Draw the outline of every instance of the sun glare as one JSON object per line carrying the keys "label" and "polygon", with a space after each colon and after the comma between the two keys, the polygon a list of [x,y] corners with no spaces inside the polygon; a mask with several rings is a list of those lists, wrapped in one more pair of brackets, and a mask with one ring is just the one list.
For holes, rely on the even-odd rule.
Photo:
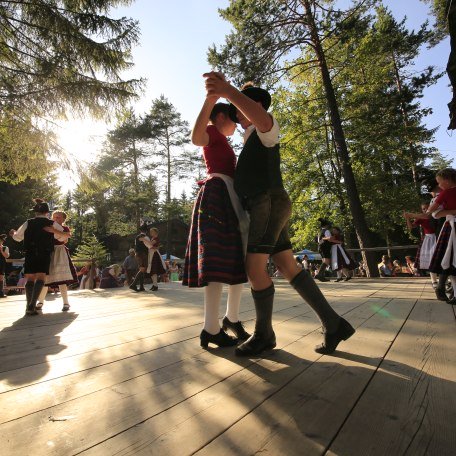
{"label": "sun glare", "polygon": [[77,168],[84,168],[90,163],[96,162],[98,157],[109,126],[105,123],[91,120],[71,120],[59,125],[61,126],[56,131],[59,144],[62,148],[70,165],[70,171],[63,166],[61,170],[62,179],[59,183],[62,191],[64,193],[75,188],[78,182]]}

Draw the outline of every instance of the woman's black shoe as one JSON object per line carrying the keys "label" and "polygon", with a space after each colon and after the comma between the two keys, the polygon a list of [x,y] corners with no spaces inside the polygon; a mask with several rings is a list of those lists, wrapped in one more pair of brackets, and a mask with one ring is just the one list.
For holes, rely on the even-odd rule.
{"label": "woman's black shoe", "polygon": [[235,353],[238,356],[252,356],[257,355],[266,350],[272,349],[276,347],[276,340],[275,333],[273,332],[267,336],[262,334],[255,331],[253,335],[246,341],[240,345],[236,348]]}
{"label": "woman's black shoe", "polygon": [[343,280],[343,279],[344,278],[340,277],[336,279],[335,282],[339,282]]}
{"label": "woman's black shoe", "polygon": [[213,335],[209,333],[203,329],[200,335],[200,343],[201,347],[207,349],[209,343],[215,344],[220,347],[228,347],[237,345],[238,340],[230,336],[225,332],[221,328],[218,334]]}
{"label": "woman's black shoe", "polygon": [[448,300],[448,298],[445,292],[440,288],[437,288],[433,291],[435,291],[436,296],[438,300],[445,301],[447,302]]}
{"label": "woman's black shoe", "polygon": [[225,316],[222,321],[222,328],[224,332],[225,330],[229,329],[235,334],[236,338],[240,341],[244,341],[248,339],[251,335],[245,331],[245,329],[241,321],[238,321],[234,323],[229,320],[227,316]]}
{"label": "woman's black shoe", "polygon": [[150,289],[150,291],[157,291],[158,290],[158,286],[153,285]]}
{"label": "woman's black shoe", "polygon": [[344,280],[344,281],[348,281],[352,279],[352,277],[351,276],[347,276]]}
{"label": "woman's black shoe", "polygon": [[324,342],[314,348],[316,352],[322,354],[329,354],[333,353],[336,349],[338,345],[342,340],[346,340],[350,337],[355,333],[355,329],[344,318],[340,317],[340,321],[337,330],[333,333],[324,333]]}
{"label": "woman's black shoe", "polygon": [[134,291],[137,292],[139,291],[136,286],[132,285],[130,285],[129,288]]}
{"label": "woman's black shoe", "polygon": [[452,305],[456,305],[456,297],[452,296],[454,297],[448,300],[447,301],[448,304]]}

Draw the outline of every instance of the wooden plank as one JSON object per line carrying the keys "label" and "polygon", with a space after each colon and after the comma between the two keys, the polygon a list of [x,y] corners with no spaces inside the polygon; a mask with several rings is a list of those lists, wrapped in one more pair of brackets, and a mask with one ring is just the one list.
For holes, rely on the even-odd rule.
{"label": "wooden plank", "polygon": [[[141,419],[150,418],[150,414],[158,416],[174,404],[191,399],[198,392],[207,390],[209,386],[216,385],[237,373],[237,381],[244,384],[246,376],[253,375],[244,369],[244,364],[254,364],[249,360],[235,358],[235,362],[225,359],[226,351],[215,351],[223,355],[219,357],[204,352],[195,359],[187,358],[178,372],[175,365],[163,370],[163,375],[175,380],[171,382],[158,382],[159,377],[154,372],[154,377],[144,376],[139,383],[135,379],[88,396],[3,425],[1,431],[6,436],[13,436],[23,429],[38,428],[38,432],[31,436],[24,433],[25,444],[12,439],[8,449],[12,454],[24,445],[32,445],[36,454],[48,453],[65,454],[70,447],[73,451],[87,447],[90,443],[95,444],[117,432],[122,432],[128,426],[135,427]],[[54,417],[74,417],[64,422],[49,422],[50,413]],[[314,319],[307,322],[310,331],[315,332],[319,322]],[[285,315],[286,325],[293,321],[289,315]],[[303,314],[303,308],[295,307],[296,314]],[[215,364],[213,368],[203,358],[207,358]],[[294,340],[293,327],[288,333]],[[52,441],[52,450],[48,446],[48,441]],[[305,327],[300,325],[300,335]],[[162,425],[169,426],[165,419]],[[304,306],[305,314],[310,310]],[[228,356],[233,357],[231,349]],[[207,381],[212,382],[208,386]]]}
{"label": "wooden plank", "polygon": [[[386,307],[374,307],[375,313],[358,327],[355,336],[345,343],[333,357],[323,356],[282,389],[262,403],[259,407],[241,419],[203,448],[196,454],[201,455],[235,452],[241,449],[243,454],[265,453],[263,454],[312,455],[321,454],[323,449],[328,445],[375,371],[376,367],[388,349],[404,319],[414,304],[412,300],[390,301]],[[311,355],[308,347],[304,347],[302,355],[308,360]]]}
{"label": "wooden plank", "polygon": [[[291,381],[309,368],[321,356],[312,351],[314,344],[321,339],[320,334],[309,326],[307,321],[303,320],[297,325],[290,326],[288,331],[279,331],[279,350],[274,350],[269,357],[247,366],[240,372],[188,399],[170,409],[166,410],[96,446],[90,450],[88,454],[125,454],[132,452],[140,454],[191,454],[199,449],[254,410],[268,398],[288,385]],[[354,311],[350,319],[357,320],[356,314],[362,322],[373,314],[367,304]],[[242,437],[255,442],[258,430]],[[209,454],[216,454],[222,448],[226,448],[224,443],[214,453],[211,449]],[[238,363],[243,362],[236,358],[229,358]],[[259,425],[258,421],[254,420],[255,426]]]}
{"label": "wooden plank", "polygon": [[[138,341],[134,344],[124,344],[114,350],[110,349],[97,351],[95,356],[91,353],[68,359],[55,360],[50,364],[34,366],[3,374],[13,385],[8,388],[9,394],[3,393],[1,399],[7,411],[1,418],[5,421],[55,405],[62,401],[67,401],[75,398],[79,395],[85,396],[91,392],[123,382],[137,375],[143,375],[163,366],[180,360],[167,355],[169,349],[180,343],[189,342],[177,350],[183,357],[202,352],[197,339],[200,327],[200,321],[197,328],[190,326],[171,331],[169,327],[162,327],[163,333],[147,339]],[[292,306],[279,309],[274,319],[277,325],[296,316],[306,316],[310,311],[307,307],[303,309],[297,306]],[[38,398],[34,401],[24,400],[25,396],[21,392],[24,386],[33,385],[28,387],[26,393]],[[318,326],[317,319],[313,319],[314,328]],[[37,368],[42,377],[37,379]],[[160,358],[164,364],[156,364]],[[50,372],[40,372],[48,368]],[[162,348],[165,355],[159,354]],[[71,388],[66,387],[69,382]],[[15,383],[20,386],[14,388]]]}
{"label": "wooden plank", "polygon": [[331,446],[328,454],[373,455],[398,454],[423,455],[448,455],[456,453],[456,361],[455,342],[456,328],[453,309],[445,303],[423,300],[418,303],[378,371]]}

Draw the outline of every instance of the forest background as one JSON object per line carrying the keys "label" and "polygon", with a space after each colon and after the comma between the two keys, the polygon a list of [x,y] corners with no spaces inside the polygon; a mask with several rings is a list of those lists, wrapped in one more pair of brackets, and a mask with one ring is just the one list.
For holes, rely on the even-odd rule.
{"label": "forest background", "polygon": [[[349,1],[227,0],[218,13],[230,28],[219,45],[207,36],[207,65],[224,72],[238,86],[250,79],[274,92],[272,109],[281,126],[281,153],[285,185],[293,201],[292,239],[295,249],[314,248],[319,216],[328,218],[343,229],[349,247],[408,244],[417,241],[418,233],[408,233],[402,215],[404,209],[418,210],[424,194],[421,182],[453,162],[433,144],[439,127],[426,124],[433,107],[422,104],[423,92],[447,76],[442,66],[414,67],[420,54],[448,39],[446,0],[406,0],[410,4],[424,2],[430,14],[417,29],[409,29],[405,17],[395,17],[382,1],[368,0]],[[168,242],[169,220],[189,222],[198,180],[206,173],[200,152],[189,144],[190,125],[165,94],[148,101],[148,110],[138,110],[138,101],[147,90],[146,79],[124,77],[133,65],[132,54],[140,39],[140,26],[137,20],[117,14],[120,7],[123,14],[132,2],[119,0],[35,0],[31,2],[0,2],[0,163],[1,233],[17,227],[30,216],[31,198],[39,195],[68,212],[73,233],[70,249],[102,243],[111,235],[132,235],[145,217],[150,223],[168,221],[163,237]],[[88,164],[67,154],[56,133],[56,121],[77,116],[106,122],[107,130],[99,144],[95,160]],[[63,170],[72,174],[76,183],[70,190],[62,181]],[[236,135],[232,144],[239,152],[240,138]],[[366,257],[372,268],[377,257]],[[165,41],[148,45],[167,46]],[[449,86],[446,98],[452,99]],[[173,254],[170,243],[166,251]]]}

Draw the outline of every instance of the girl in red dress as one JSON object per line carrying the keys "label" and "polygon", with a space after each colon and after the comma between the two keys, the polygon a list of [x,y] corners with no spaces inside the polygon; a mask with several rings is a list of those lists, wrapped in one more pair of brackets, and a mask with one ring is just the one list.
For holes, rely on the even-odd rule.
{"label": "girl in red dress", "polygon": [[[434,253],[432,257],[429,269],[431,272],[448,274],[454,290],[456,287],[456,239],[455,220],[456,216],[447,212],[456,211],[456,170],[451,168],[446,168],[436,173],[436,179],[439,185],[442,190],[427,210],[425,214],[431,214],[441,206],[447,214],[445,223],[439,235]],[[451,304],[456,304],[456,298],[454,297],[448,301]]]}
{"label": "girl in red dress", "polygon": [[[236,345],[238,340],[245,340],[250,337],[239,320],[239,308],[243,285],[247,280],[244,264],[244,255],[248,230],[248,219],[234,190],[233,180],[236,163],[236,157],[226,138],[235,132],[235,124],[229,117],[229,105],[222,103],[216,103],[218,97],[207,97],[195,124],[192,134],[192,142],[197,146],[202,146],[208,177],[202,182],[193,210],[192,221],[186,253],[183,281],[183,285],[191,287],[205,287],[204,302],[204,326],[200,336],[200,345],[206,348],[211,343],[221,347]],[[219,312],[223,283],[229,284],[227,309],[220,329]],[[236,339],[225,333],[228,328],[236,335]]]}

